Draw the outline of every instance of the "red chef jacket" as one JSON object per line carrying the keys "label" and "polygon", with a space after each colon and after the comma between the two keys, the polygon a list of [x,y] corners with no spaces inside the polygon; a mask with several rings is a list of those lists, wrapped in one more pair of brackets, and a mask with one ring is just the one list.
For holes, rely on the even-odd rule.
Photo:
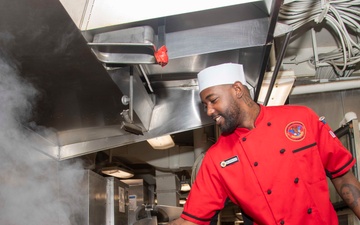
{"label": "red chef jacket", "polygon": [[279,106],[265,107],[261,105],[261,111],[255,122],[255,128],[251,130],[243,128],[237,128],[234,133],[227,135],[222,135],[217,142],[206,153],[186,203],[181,217],[198,224],[209,224],[219,210],[223,208],[227,198],[240,207],[252,220],[254,224],[269,225],[273,224],[286,225],[312,225],[316,224],[331,225],[337,225],[338,221],[336,213],[331,203],[326,176],[333,179],[349,171],[356,161],[351,154],[342,144],[323,119],[318,117],[311,109],[303,106]]}

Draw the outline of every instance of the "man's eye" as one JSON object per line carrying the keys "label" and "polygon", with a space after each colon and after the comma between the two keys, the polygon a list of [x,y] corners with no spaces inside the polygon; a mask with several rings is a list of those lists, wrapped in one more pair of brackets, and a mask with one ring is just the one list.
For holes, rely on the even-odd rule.
{"label": "man's eye", "polygon": [[217,100],[217,98],[213,99],[211,99],[210,102],[212,104],[216,102]]}
{"label": "man's eye", "polygon": [[207,112],[207,106],[205,105],[203,105],[203,108],[204,112]]}

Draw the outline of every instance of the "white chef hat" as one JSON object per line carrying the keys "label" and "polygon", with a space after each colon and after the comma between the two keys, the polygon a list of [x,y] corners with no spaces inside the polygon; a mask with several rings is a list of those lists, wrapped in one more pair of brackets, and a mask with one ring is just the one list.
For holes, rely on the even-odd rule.
{"label": "white chef hat", "polygon": [[197,76],[198,79],[199,91],[200,92],[205,89],[209,87],[225,84],[232,84],[237,81],[239,81],[244,85],[246,85],[246,81],[243,68],[243,65],[239,64],[231,63],[226,63],[218,65],[209,67],[199,72]]}

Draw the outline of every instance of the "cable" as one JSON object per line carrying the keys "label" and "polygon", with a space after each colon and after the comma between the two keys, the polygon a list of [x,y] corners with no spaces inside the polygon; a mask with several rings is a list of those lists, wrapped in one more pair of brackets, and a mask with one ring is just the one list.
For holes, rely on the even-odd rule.
{"label": "cable", "polygon": [[[325,21],[333,29],[339,40],[339,48],[327,53],[318,54],[319,62],[325,63],[330,65],[335,69],[338,74],[342,74],[344,76],[348,76],[352,74],[353,68],[360,60],[360,43],[358,42],[360,29],[360,0],[296,0],[281,6],[279,14],[279,21],[283,22],[293,27],[294,31],[306,25],[315,26]],[[315,65],[314,56],[307,60],[312,64]],[[353,32],[355,38],[351,36],[349,31]],[[347,74],[346,70],[351,70]]]}

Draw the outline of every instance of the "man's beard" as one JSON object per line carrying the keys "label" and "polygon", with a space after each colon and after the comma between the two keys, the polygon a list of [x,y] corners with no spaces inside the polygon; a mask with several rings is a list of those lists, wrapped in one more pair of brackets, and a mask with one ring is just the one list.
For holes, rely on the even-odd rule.
{"label": "man's beard", "polygon": [[224,113],[220,114],[223,118],[224,120],[224,124],[222,125],[220,125],[221,132],[227,134],[231,133],[238,127],[237,120],[237,116],[240,112],[240,108],[239,110],[236,104],[232,104],[232,106],[227,110]]}

